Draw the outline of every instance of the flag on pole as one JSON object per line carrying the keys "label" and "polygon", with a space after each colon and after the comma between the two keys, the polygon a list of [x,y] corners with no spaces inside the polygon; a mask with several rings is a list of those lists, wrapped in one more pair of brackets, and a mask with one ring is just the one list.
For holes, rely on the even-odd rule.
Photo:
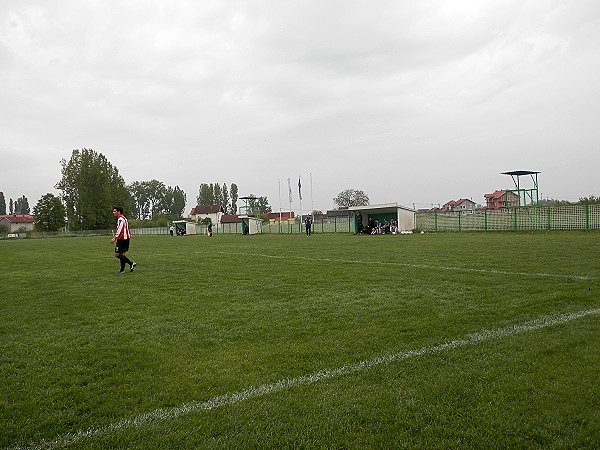
{"label": "flag on pole", "polygon": [[299,199],[302,200],[301,185],[301,180],[299,175],[298,187],[299,193]]}
{"label": "flag on pole", "polygon": [[292,192],[290,178],[288,177],[288,182],[289,198],[289,202],[291,205],[292,201]]}

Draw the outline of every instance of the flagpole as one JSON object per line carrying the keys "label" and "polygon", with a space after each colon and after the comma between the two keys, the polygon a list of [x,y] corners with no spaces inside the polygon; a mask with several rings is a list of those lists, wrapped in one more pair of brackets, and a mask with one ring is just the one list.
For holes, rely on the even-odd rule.
{"label": "flagpole", "polygon": [[311,202],[311,212],[313,223],[314,221],[314,211],[313,192],[313,186],[312,177],[312,173],[310,173],[310,184]]}
{"label": "flagpole", "polygon": [[281,191],[280,180],[278,177],[278,186],[279,204],[279,231],[281,234],[282,228],[281,230],[282,225],[282,221],[281,223],[282,217],[281,196]]}
{"label": "flagpole", "polygon": [[[288,176],[288,188],[289,196],[288,194],[289,206],[289,211],[291,217],[292,209],[292,194],[290,178]],[[289,228],[288,226],[288,230],[289,232]]]}
{"label": "flagpole", "polygon": [[299,175],[298,187],[299,193],[299,200],[300,218],[300,229],[301,231],[302,219],[302,204],[301,185],[301,176]]}

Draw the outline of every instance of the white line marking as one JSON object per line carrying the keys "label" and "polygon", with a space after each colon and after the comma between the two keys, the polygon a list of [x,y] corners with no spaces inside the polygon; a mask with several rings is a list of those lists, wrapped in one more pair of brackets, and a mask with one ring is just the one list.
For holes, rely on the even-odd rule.
{"label": "white line marking", "polygon": [[244,401],[282,391],[299,386],[309,385],[317,382],[371,369],[382,365],[386,365],[403,360],[435,354],[466,346],[508,337],[519,334],[573,321],[587,316],[600,314],[600,308],[576,312],[556,315],[543,316],[531,321],[493,330],[488,330],[469,335],[464,338],[443,343],[435,346],[401,352],[377,357],[334,369],[327,369],[308,375],[280,380],[275,382],[224,394],[202,402],[193,401],[176,407],[159,409],[101,427],[92,428],[62,435],[52,440],[44,440],[35,444],[11,447],[11,450],[23,449],[40,450],[49,450],[64,447],[82,440],[135,428],[176,418],[191,413],[210,410],[224,406],[236,404]]}
{"label": "white line marking", "polygon": [[502,275],[517,275],[522,276],[545,277],[562,278],[582,280],[593,280],[593,277],[572,275],[541,273],[514,272],[512,271],[492,270],[456,267],[452,266],[439,266],[423,264],[414,264],[397,262],[381,261],[374,261],[356,260],[310,257],[282,255],[274,255],[234,252],[216,252],[221,254],[225,254],[282,259],[296,259],[310,261],[319,261],[340,263],[363,264],[386,265],[391,265],[407,267],[430,269],[488,273]]}

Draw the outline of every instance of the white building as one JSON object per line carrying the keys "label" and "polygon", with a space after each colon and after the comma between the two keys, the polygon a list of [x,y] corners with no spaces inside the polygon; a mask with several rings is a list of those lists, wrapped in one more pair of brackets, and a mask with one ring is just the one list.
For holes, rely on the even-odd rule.
{"label": "white building", "polygon": [[386,217],[389,220],[396,219],[398,223],[398,231],[412,231],[415,227],[415,220],[416,210],[395,203],[391,203],[365,206],[349,207],[348,210],[354,218],[357,232],[360,228],[360,224],[366,228],[369,219],[378,220],[383,222]]}

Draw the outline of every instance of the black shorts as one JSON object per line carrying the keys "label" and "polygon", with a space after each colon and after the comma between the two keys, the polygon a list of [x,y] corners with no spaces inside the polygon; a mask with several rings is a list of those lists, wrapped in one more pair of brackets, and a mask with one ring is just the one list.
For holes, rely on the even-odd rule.
{"label": "black shorts", "polygon": [[117,239],[116,243],[115,252],[116,253],[124,253],[128,251],[129,249],[129,244],[130,240],[128,239],[123,240]]}

